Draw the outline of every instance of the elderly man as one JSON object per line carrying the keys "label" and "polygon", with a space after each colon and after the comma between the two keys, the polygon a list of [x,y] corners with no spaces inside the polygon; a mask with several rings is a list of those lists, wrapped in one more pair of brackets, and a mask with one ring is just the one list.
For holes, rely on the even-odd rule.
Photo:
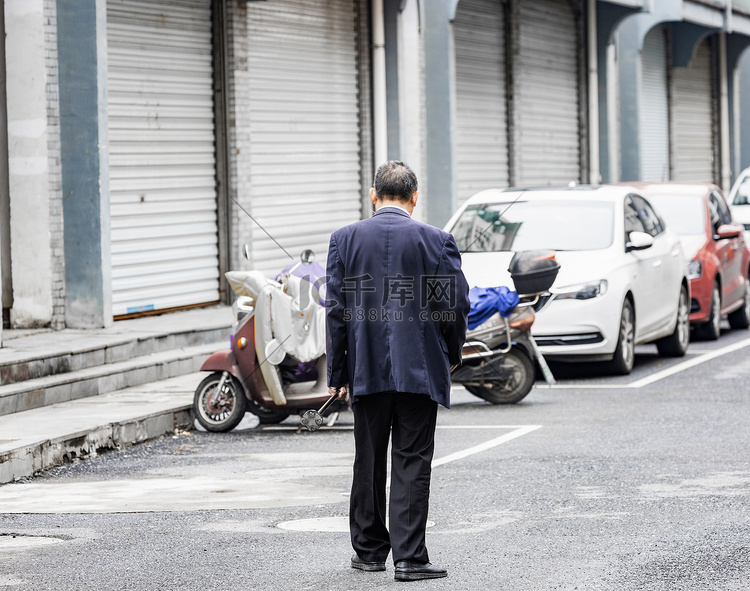
{"label": "elderly man", "polygon": [[[447,571],[430,564],[425,539],[435,429],[438,405],[450,406],[450,370],[460,363],[469,307],[468,287],[461,269],[460,253],[452,236],[442,230],[410,219],[419,197],[416,175],[405,163],[393,161],[379,166],[370,195],[376,210],[373,217],[342,228],[332,234],[328,256],[327,355],[329,391],[352,399],[356,453],[350,505],[350,531],[354,551],[350,566],[364,571],[383,571],[390,550],[393,554],[396,581],[446,577]],[[389,528],[385,524],[386,508],[387,448],[392,437]]]}

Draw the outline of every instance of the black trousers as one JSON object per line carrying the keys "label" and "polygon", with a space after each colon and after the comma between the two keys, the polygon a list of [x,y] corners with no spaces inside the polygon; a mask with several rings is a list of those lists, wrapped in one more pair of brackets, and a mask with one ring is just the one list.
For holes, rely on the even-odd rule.
{"label": "black trousers", "polygon": [[[353,548],[360,558],[367,561],[384,561],[392,548],[394,563],[400,560],[429,561],[425,540],[434,439],[438,405],[426,395],[393,392],[365,395],[353,403],[355,446],[355,455],[353,481],[350,503],[350,529]],[[390,506],[389,529],[385,525],[386,510],[387,448],[392,432]]]}

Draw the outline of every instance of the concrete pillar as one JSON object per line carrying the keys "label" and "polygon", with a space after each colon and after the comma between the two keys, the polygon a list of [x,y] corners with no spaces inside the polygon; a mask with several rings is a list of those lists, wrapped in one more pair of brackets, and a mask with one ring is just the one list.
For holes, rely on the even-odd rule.
{"label": "concrete pillar", "polygon": [[617,180],[615,171],[619,168],[613,159],[617,156],[610,149],[612,137],[617,137],[617,131],[610,128],[610,122],[617,119],[613,116],[617,103],[617,97],[610,94],[609,89],[613,87],[612,82],[617,75],[617,71],[610,71],[608,49],[612,41],[613,32],[624,17],[637,11],[637,8],[616,5],[605,3],[598,3],[596,14],[597,63],[598,67],[597,78],[599,134],[599,168],[603,182],[613,182]]}
{"label": "concrete pillar", "polygon": [[454,155],[455,127],[455,67],[451,23],[459,0],[431,0],[422,4],[425,65],[426,155],[427,191],[429,203],[428,222],[441,228],[448,220],[457,205]]}
{"label": "concrete pillar", "polygon": [[106,20],[106,0],[57,0],[59,80],[60,92],[60,124],[64,227],[66,299],[65,318],[67,327],[92,328],[110,325],[112,321],[107,117]]}
{"label": "concrete pillar", "polygon": [[[6,88],[5,44],[0,42],[0,310],[12,307],[12,293],[10,279],[10,217],[8,177],[7,111],[5,86]],[[0,2],[0,39],[5,39],[4,10],[4,5]],[[3,320],[0,316],[0,347],[2,347]]]}
{"label": "concrete pillar", "polygon": [[744,89],[750,89],[750,51],[743,54],[739,60],[739,84],[741,91],[739,94],[739,125],[740,147],[739,168],[738,173],[745,167],[750,166],[750,92]]}
{"label": "concrete pillar", "polygon": [[[384,0],[384,11],[386,84],[387,134],[387,160],[401,160],[399,129],[400,125],[399,102],[399,62],[398,21],[400,0]],[[376,163],[378,166],[382,163]]]}
{"label": "concrete pillar", "polygon": [[598,39],[596,23],[597,19],[597,7],[596,0],[588,0],[586,13],[587,49],[587,68],[588,72],[587,85],[588,116],[589,174],[588,182],[593,185],[601,183],[600,158],[600,150],[599,117],[598,111],[599,107],[598,84]]}
{"label": "concrete pillar", "polygon": [[731,181],[734,182],[739,174],[748,163],[742,159],[741,148],[741,130],[743,115],[743,111],[741,103],[747,92],[740,92],[748,86],[747,82],[750,78],[745,78],[745,83],[743,87],[740,63],[742,61],[750,64],[750,60],[742,57],[747,53],[747,49],[750,45],[750,37],[732,34],[727,37],[727,76],[729,107],[730,141],[730,151]]}
{"label": "concrete pillar", "polygon": [[[428,192],[423,189],[429,183],[424,164],[424,141],[423,108],[424,94],[422,70],[424,56],[421,35],[419,0],[406,0],[399,15],[398,26],[399,35],[398,40],[398,89],[399,126],[399,156],[410,165],[416,174],[420,185],[420,197],[419,204],[414,213],[414,218],[423,222],[427,222],[430,205]],[[389,80],[388,90],[390,95],[391,89]]]}
{"label": "concrete pillar", "polygon": [[623,24],[619,33],[617,46],[620,101],[620,180],[626,181],[639,180],[641,176],[640,141],[641,115],[640,111],[641,97],[641,56],[642,40],[640,23],[635,19]]}
{"label": "concrete pillar", "polygon": [[372,97],[373,147],[375,166],[377,167],[388,160],[388,129],[387,86],[384,11],[383,0],[371,0],[370,4],[371,12],[371,37]]}
{"label": "concrete pillar", "polygon": [[719,112],[720,176],[720,186],[725,193],[729,192],[732,180],[731,159],[730,116],[730,86],[728,80],[727,57],[727,39],[726,32],[722,31],[719,34],[718,52],[719,56]]}
{"label": "concrete pillar", "polygon": [[51,289],[52,279],[49,216],[49,178],[47,116],[47,81],[45,65],[45,46],[43,0],[5,0],[4,5],[6,34],[5,41],[6,85],[8,144],[8,174],[10,213],[10,240],[12,267],[13,307],[11,311],[11,324],[16,327],[32,327],[49,325],[52,319],[53,302]]}

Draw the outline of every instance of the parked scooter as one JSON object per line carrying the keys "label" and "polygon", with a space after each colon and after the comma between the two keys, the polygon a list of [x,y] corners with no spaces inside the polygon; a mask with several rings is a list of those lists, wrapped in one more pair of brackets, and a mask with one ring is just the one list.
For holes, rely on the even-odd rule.
{"label": "parked scooter", "polygon": [[536,375],[535,363],[538,365],[547,383],[554,384],[554,377],[537,346],[530,331],[535,319],[535,307],[539,307],[541,297],[552,285],[559,269],[553,251],[532,251],[515,254],[509,268],[516,290],[520,296],[515,305],[495,312],[483,322],[467,332],[467,339],[462,352],[462,366],[451,375],[453,383],[461,384],[471,393],[493,404],[515,404],[524,399],[531,389]]}
{"label": "parked scooter", "polygon": [[[235,322],[230,340],[230,349],[214,353],[202,364],[201,371],[211,372],[196,389],[193,404],[193,415],[207,431],[226,432],[237,426],[247,411],[258,417],[261,424],[279,423],[294,413],[303,414],[306,410],[321,407],[329,398],[326,379],[325,336],[325,314],[321,292],[325,271],[315,262],[312,251],[304,251],[299,262],[289,266],[274,280],[267,279],[260,271],[226,273],[229,284],[239,296],[233,307]],[[346,402],[337,400],[326,406],[323,416],[331,416],[332,423]]]}

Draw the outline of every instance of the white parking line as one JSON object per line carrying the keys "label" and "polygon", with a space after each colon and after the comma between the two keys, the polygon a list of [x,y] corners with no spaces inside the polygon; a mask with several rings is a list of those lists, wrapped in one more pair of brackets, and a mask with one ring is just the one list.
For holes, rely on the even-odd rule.
{"label": "white parking line", "polygon": [[527,426],[493,425],[437,425],[436,429],[517,429],[524,428]]}
{"label": "white parking line", "polygon": [[651,384],[657,381],[724,355],[730,353],[740,350],[746,347],[750,346],[750,338],[724,347],[696,358],[690,359],[681,363],[636,381],[632,383],[629,387],[638,388]]}
{"label": "white parking line", "polygon": [[[483,426],[471,425],[438,425],[437,429],[513,429],[513,431],[487,441],[481,444],[458,451],[438,459],[433,459],[432,464],[432,468],[442,465],[488,450],[541,428],[541,425],[512,426],[500,425]],[[389,490],[391,481],[390,472],[390,462],[388,470],[389,474],[387,479],[386,486]]]}
{"label": "white parking line", "polygon": [[630,384],[622,384],[618,385],[610,384],[599,384],[599,385],[587,383],[558,383],[554,385],[547,385],[543,384],[534,386],[538,389],[616,389],[631,388]]}
{"label": "white parking line", "polygon": [[[558,384],[546,387],[560,389],[620,389],[639,388],[643,387],[722,356],[742,349],[750,346],[750,338],[743,340],[685,361],[635,381],[625,384]],[[537,386],[543,388],[546,386]]]}
{"label": "white parking line", "polygon": [[[255,429],[256,432],[277,431],[296,431],[301,429],[300,425],[298,424],[288,425],[261,425]],[[324,425],[321,430],[330,431],[352,431],[354,427],[350,424],[348,425],[336,425],[329,427]],[[307,432],[304,428],[302,431]]]}
{"label": "white parking line", "polygon": [[[515,430],[487,441],[481,444],[453,453],[433,461],[432,466],[434,467],[449,463],[490,449],[539,429],[543,427],[540,425],[530,425],[526,426],[509,426],[505,427],[499,426],[495,428],[511,428]],[[450,428],[467,428],[465,427],[455,426]]]}
{"label": "white parking line", "polygon": [[[512,426],[504,425],[438,425],[437,429],[514,429],[512,431],[481,444],[443,457],[432,462],[432,467],[443,465],[495,447],[541,428],[541,425]],[[280,523],[276,526],[284,530],[334,532],[345,533],[349,531],[348,516],[335,516],[322,518],[302,519]],[[391,486],[390,467],[390,460],[388,466],[388,477],[386,483],[386,487],[389,492]],[[435,526],[435,522],[429,521],[427,527]]]}

